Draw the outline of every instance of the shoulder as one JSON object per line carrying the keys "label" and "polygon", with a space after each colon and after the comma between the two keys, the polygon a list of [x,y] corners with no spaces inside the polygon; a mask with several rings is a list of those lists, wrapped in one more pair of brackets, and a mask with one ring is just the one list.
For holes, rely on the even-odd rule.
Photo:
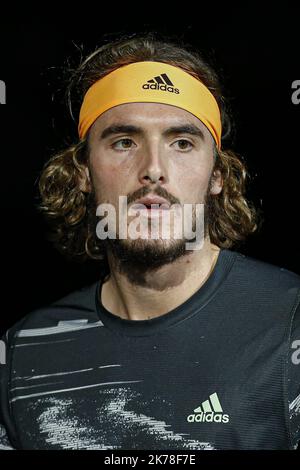
{"label": "shoulder", "polygon": [[5,342],[12,343],[14,338],[21,336],[41,335],[45,332],[53,333],[57,332],[68,331],[77,327],[83,326],[89,322],[94,321],[98,319],[96,314],[95,299],[99,282],[98,281],[69,293],[58,299],[46,305],[35,309],[27,314],[9,328],[5,335]]}
{"label": "shoulder", "polygon": [[224,257],[230,259],[230,269],[223,285],[222,292],[228,304],[234,305],[245,313],[246,317],[251,311],[251,319],[257,321],[258,323],[265,322],[272,328],[276,326],[288,329],[293,319],[295,311],[300,302],[300,276],[296,273],[285,268],[285,267],[267,262],[235,251],[228,250]]}
{"label": "shoulder", "polygon": [[246,283],[247,282],[257,289],[272,290],[278,293],[288,292],[295,295],[300,288],[300,275],[294,272],[289,270],[282,266],[273,264],[238,252],[233,252],[235,255],[234,269],[236,276],[239,276],[241,280]]}
{"label": "shoulder", "polygon": [[[15,449],[19,448],[18,435],[12,415],[9,400],[9,392],[13,374],[19,377],[28,376],[36,363],[41,370],[46,370],[49,362],[69,353],[68,346],[69,342],[73,340],[74,336],[78,337],[82,331],[103,325],[97,315],[95,304],[95,296],[97,291],[98,281],[97,282],[74,291],[47,305],[30,312],[8,329],[1,339],[0,360],[0,447],[8,447],[6,433]],[[77,355],[81,354],[82,348],[77,348]]]}

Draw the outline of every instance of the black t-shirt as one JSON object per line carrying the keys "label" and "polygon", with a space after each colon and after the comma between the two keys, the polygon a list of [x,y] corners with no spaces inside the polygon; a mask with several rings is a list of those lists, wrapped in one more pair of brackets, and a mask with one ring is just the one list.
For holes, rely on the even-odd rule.
{"label": "black t-shirt", "polygon": [[5,364],[1,364],[0,437],[2,448],[31,449],[164,449],[172,450],[219,449],[296,449],[300,439],[300,276],[284,269],[223,248],[212,273],[200,289],[182,304],[168,313],[149,320],[136,321],[123,319],[107,311],[101,303],[101,280],[74,292],[47,306],[33,311],[12,327],[2,339],[7,347]]}

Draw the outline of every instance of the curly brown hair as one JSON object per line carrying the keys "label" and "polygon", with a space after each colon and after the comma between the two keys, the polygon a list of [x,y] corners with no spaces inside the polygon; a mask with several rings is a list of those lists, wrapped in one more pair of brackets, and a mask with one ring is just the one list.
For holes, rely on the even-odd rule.
{"label": "curly brown hair", "polygon": [[[81,260],[106,258],[102,242],[97,238],[94,224],[96,211],[93,191],[86,191],[81,182],[89,159],[88,134],[85,138],[55,155],[44,166],[39,177],[38,186],[42,201],[37,208],[45,214],[50,226],[49,239],[54,242],[56,248],[70,258]],[[222,146],[231,134],[232,124],[218,78],[215,72],[191,46],[178,44],[173,41],[157,39],[152,34],[127,38],[122,38],[108,43],[97,49],[81,62],[78,68],[72,71],[66,93],[70,114],[74,120],[74,107],[78,112],[84,96],[89,87],[99,79],[117,68],[134,62],[147,60],[164,62],[181,68],[205,84],[217,100],[221,112],[222,126]],[[212,197],[212,208],[208,229],[211,242],[222,248],[229,248],[240,243],[258,228],[258,212],[245,197],[246,181],[249,176],[242,158],[231,150],[218,150],[215,146],[215,163],[214,170],[219,170],[223,180],[223,187],[221,193]]]}

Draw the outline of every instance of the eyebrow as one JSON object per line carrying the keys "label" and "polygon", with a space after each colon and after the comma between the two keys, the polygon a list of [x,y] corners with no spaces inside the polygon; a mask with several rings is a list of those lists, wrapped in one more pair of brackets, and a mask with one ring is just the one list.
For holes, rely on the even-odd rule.
{"label": "eyebrow", "polygon": [[[193,135],[199,137],[204,141],[205,140],[203,131],[199,128],[193,124],[187,124],[182,125],[169,127],[163,131],[163,136],[170,136],[178,134],[188,134]],[[143,134],[143,129],[139,127],[132,125],[126,125],[120,124],[118,125],[113,125],[109,126],[103,130],[100,136],[100,139],[104,139],[112,135],[123,133],[126,134]]]}

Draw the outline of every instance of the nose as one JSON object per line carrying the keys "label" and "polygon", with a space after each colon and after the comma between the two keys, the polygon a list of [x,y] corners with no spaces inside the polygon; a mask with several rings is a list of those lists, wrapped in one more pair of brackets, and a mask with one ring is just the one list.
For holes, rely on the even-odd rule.
{"label": "nose", "polygon": [[142,164],[139,170],[138,178],[140,183],[144,184],[155,183],[159,182],[164,185],[168,180],[166,162],[163,158],[163,153],[162,149],[158,144],[154,144],[145,146],[142,151],[143,153],[141,157]]}

